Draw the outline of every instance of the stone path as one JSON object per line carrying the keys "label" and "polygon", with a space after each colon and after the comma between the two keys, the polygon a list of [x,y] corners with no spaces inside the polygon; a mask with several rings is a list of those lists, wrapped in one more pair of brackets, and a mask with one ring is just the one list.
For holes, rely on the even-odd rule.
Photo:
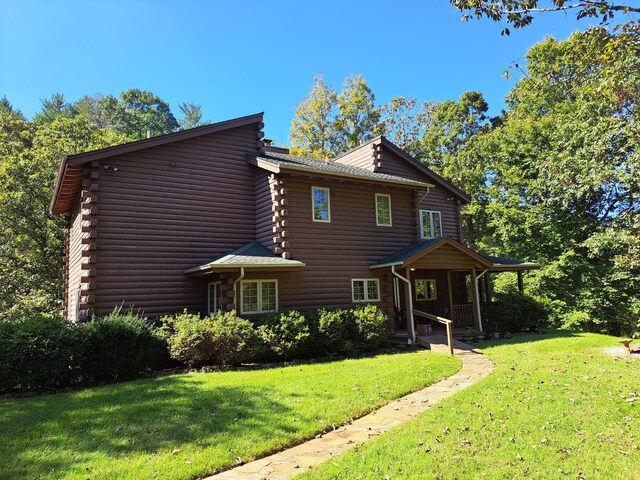
{"label": "stone path", "polygon": [[[396,426],[406,422],[448,397],[472,385],[489,374],[494,368],[493,362],[468,345],[454,340],[454,352],[462,361],[462,367],[457,373],[426,388],[397,399],[375,411],[335,430],[299,445],[269,456],[209,477],[204,480],[286,480],[377,436]],[[445,336],[432,335],[423,339],[431,343],[431,349],[435,352],[449,354]]]}

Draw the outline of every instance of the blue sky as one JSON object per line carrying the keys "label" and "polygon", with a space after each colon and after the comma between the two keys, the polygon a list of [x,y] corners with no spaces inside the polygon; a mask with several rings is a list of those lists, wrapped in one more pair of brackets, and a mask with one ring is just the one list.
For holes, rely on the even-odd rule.
{"label": "blue sky", "polygon": [[116,94],[129,88],[149,89],[170,103],[175,114],[182,100],[202,104],[204,117],[214,122],[265,110],[265,135],[285,144],[295,107],[309,90],[314,74],[321,73],[337,89],[348,74],[363,73],[381,104],[396,96],[410,96],[431,101],[457,98],[466,90],[482,90],[494,114],[498,113],[513,82],[501,76],[514,59],[522,61],[528,48],[550,34],[560,39],[588,26],[587,21],[575,22],[573,14],[558,13],[541,17],[533,25],[502,38],[500,25],[487,20],[464,22],[447,0],[396,1],[216,1],[118,1],[21,1],[0,0],[0,92],[29,117],[39,110],[40,99],[59,91],[72,101],[85,94]]}

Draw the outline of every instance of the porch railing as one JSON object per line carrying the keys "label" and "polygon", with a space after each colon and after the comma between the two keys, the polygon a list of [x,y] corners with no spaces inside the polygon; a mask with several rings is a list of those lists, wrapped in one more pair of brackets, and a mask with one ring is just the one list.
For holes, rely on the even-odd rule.
{"label": "porch railing", "polygon": [[[474,327],[473,312],[473,304],[469,303],[470,304],[465,304],[453,305],[453,312],[452,319],[456,328],[465,327]],[[480,303],[480,309],[481,315],[483,320],[488,318],[490,303]]]}
{"label": "porch railing", "polygon": [[422,316],[430,320],[439,322],[446,326],[448,346],[451,356],[454,352],[453,347],[453,321],[449,319],[430,314],[419,310],[413,309],[413,314],[415,315]]}

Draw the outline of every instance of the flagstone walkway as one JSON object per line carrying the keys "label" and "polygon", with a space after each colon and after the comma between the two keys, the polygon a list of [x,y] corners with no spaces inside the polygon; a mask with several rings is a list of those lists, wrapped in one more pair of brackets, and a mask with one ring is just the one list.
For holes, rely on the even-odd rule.
{"label": "flagstone walkway", "polygon": [[[462,368],[455,374],[428,387],[395,400],[375,411],[337,429],[301,444],[269,456],[209,477],[204,480],[286,480],[377,436],[396,426],[406,422],[448,397],[472,385],[489,374],[494,368],[493,362],[469,345],[454,340],[454,352],[462,361]],[[431,343],[432,352],[449,353],[445,336],[432,335],[423,339]]]}

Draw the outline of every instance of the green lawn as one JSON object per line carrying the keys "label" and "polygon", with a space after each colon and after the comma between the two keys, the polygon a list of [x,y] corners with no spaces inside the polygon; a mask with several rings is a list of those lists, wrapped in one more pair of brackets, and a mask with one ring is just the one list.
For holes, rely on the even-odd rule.
{"label": "green lawn", "polygon": [[236,464],[236,458],[246,461],[312,437],[322,431],[364,414],[395,398],[452,374],[460,368],[460,360],[424,351],[390,354],[368,358],[249,371],[185,374],[133,381],[60,394],[31,398],[0,400],[0,479],[46,478],[53,479],[191,479]]}
{"label": "green lawn", "polygon": [[325,463],[300,479],[444,479],[479,478],[502,479],[527,478],[546,479],[636,479],[640,478],[640,396],[640,361],[618,360],[603,355],[602,347],[619,346],[616,339],[605,335],[558,333],[554,334],[519,336],[509,341],[482,344],[483,350],[496,364],[494,372],[484,380],[437,405],[414,420],[332,461]]}

